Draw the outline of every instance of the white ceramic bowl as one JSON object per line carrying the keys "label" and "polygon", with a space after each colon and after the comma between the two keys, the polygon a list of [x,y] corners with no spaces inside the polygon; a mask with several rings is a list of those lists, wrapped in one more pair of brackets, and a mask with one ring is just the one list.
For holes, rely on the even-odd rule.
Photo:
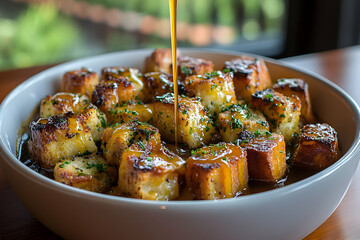
{"label": "white ceramic bowl", "polygon": [[[139,200],[100,194],[73,188],[44,177],[22,164],[15,156],[17,135],[21,125],[28,117],[43,97],[58,90],[63,72],[86,66],[98,71],[105,66],[130,66],[142,69],[145,57],[153,50],[138,50],[107,54],[78,60],[56,66],[32,77],[20,85],[8,95],[1,105],[0,114],[0,142],[2,159],[0,163],[18,197],[36,218],[55,233],[67,239],[203,239],[299,239],[309,234],[324,222],[337,207],[347,190],[359,162],[359,109],[354,101],[341,89],[322,77],[287,65],[283,63],[267,59],[267,65],[273,78],[302,78],[308,82],[314,109],[321,121],[328,122],[337,130],[344,156],[330,167],[306,179],[278,189],[238,198],[215,201],[174,201],[170,202]],[[182,49],[183,54],[213,60],[218,69],[223,66],[223,62],[241,54],[231,52],[188,49]]]}

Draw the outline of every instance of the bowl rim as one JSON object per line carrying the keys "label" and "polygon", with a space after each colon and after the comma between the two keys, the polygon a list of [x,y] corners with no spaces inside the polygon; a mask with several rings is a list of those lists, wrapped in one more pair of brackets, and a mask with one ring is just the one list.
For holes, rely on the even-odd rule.
{"label": "bowl rim", "polygon": [[[222,199],[213,201],[205,200],[188,201],[184,200],[160,201],[137,199],[98,193],[76,188],[57,182],[34,171],[22,163],[11,151],[3,134],[0,131],[0,149],[3,161],[19,173],[37,183],[69,195],[82,198],[83,197],[96,201],[101,200],[109,203],[118,204],[124,203],[128,204],[152,206],[159,207],[157,206],[187,207],[200,204],[206,206],[216,204],[231,204],[245,202],[263,201],[265,199],[279,197],[288,193],[297,191],[325,178],[341,167],[360,151],[360,109],[357,103],[353,100],[351,96],[333,82],[318,74],[297,66],[279,60],[275,60],[267,57],[242,52],[216,49],[202,48],[178,48],[182,51],[187,52],[214,54],[238,56],[245,55],[260,58],[270,63],[303,73],[312,77],[328,85],[343,98],[355,114],[357,127],[354,141],[353,142],[346,153],[336,162],[327,168],[307,178],[285,186],[267,191],[243,196],[235,198]],[[20,92],[34,82],[40,81],[43,76],[71,65],[98,58],[115,56],[123,54],[146,53],[150,53],[155,49],[145,48],[142,49],[119,51],[82,58],[66,62],[52,67],[40,72],[21,83],[6,96],[0,106],[0,129],[4,121],[4,110],[10,101]]]}

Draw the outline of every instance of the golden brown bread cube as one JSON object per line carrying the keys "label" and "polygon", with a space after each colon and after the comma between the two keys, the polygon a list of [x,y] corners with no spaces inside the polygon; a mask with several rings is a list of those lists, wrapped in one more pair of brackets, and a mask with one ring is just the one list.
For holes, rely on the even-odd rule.
{"label": "golden brown bread cube", "polygon": [[289,97],[283,95],[277,92],[272,89],[268,89],[259,91],[252,95],[251,106],[260,111],[261,111],[269,123],[272,132],[281,133],[284,137],[286,141],[291,141],[294,135],[297,135],[299,132],[299,128],[301,109],[301,104],[299,99],[297,96]]}
{"label": "golden brown bread cube", "polygon": [[310,100],[310,96],[308,88],[308,85],[304,80],[300,79],[279,79],[273,87],[274,90],[286,96],[290,97],[293,95],[295,95],[300,99],[301,103],[301,120],[306,123],[311,123],[315,121],[315,118],[312,112],[312,108]]}
{"label": "golden brown bread cube", "polygon": [[180,183],[183,178],[185,161],[164,147],[154,151],[144,150],[137,144],[133,144],[128,150],[124,152],[119,170],[119,175],[118,186],[120,194],[126,196],[140,199],[157,200],[169,200],[176,199],[179,195]]}
{"label": "golden brown bread cube", "polygon": [[94,72],[89,69],[85,68],[81,68],[81,69],[76,70],[65,73],[62,79],[61,86],[61,92],[68,92],[75,93],[84,94],[91,98],[92,92],[94,91],[95,87],[99,82],[98,76],[96,72]]}
{"label": "golden brown bread cube", "polygon": [[263,60],[251,57],[246,57],[244,56],[225,62],[224,72],[233,72],[233,80],[235,88],[236,98],[242,98],[249,102],[251,99],[251,95],[258,91],[271,87],[272,83],[268,70],[264,61]]}
{"label": "golden brown bread cube", "polygon": [[82,154],[90,152],[96,152],[97,148],[92,137],[90,129],[82,118],[71,112],[61,115],[56,115],[47,119],[41,118],[37,121],[31,122],[29,126],[30,133],[29,150],[34,159],[38,160],[44,168],[51,168],[63,158],[70,157],[78,154]]}
{"label": "golden brown bread cube", "polygon": [[[100,84],[101,83],[111,80],[117,80],[122,78],[126,78],[131,84],[133,91],[137,93],[135,98],[141,98],[142,91],[144,83],[143,82],[143,76],[141,72],[138,69],[129,67],[106,67],[102,69]],[[124,99],[119,99],[119,104],[122,100]],[[130,100],[134,100],[132,99],[127,99]]]}
{"label": "golden brown bread cube", "polygon": [[[191,148],[199,147],[205,144],[209,143],[216,131],[211,120],[208,116],[205,108],[198,99],[179,96],[178,115],[178,140],[177,138],[178,143],[182,143],[186,144]],[[170,93],[165,95],[157,97],[156,101],[153,104],[153,119],[152,124],[159,129],[160,132],[163,139],[170,142],[174,142],[175,138],[174,96],[174,95]]]}
{"label": "golden brown bread cube", "polygon": [[142,92],[143,99],[142,100],[146,103],[152,102],[153,98],[157,96],[161,96],[167,93],[172,92],[174,91],[173,86],[173,82],[172,75],[164,73],[158,72],[151,72],[144,74],[144,79],[143,77],[144,85]]}
{"label": "golden brown bread cube", "polygon": [[179,57],[178,64],[178,76],[183,80],[187,77],[193,75],[202,75],[206,73],[210,73],[214,71],[214,65],[212,61],[210,61],[198,58],[194,58],[186,56],[182,57]]}
{"label": "golden brown bread cube", "polygon": [[107,121],[106,117],[97,107],[93,105],[89,102],[89,98],[85,95],[76,94],[70,93],[58,93],[53,96],[48,96],[40,102],[40,118],[47,118],[56,115],[69,112],[70,111],[76,114],[77,118],[82,121],[90,128],[92,136],[94,141],[99,141],[103,132],[107,125]]}
{"label": "golden brown bread cube", "polygon": [[[160,72],[172,74],[172,50],[169,48],[164,48],[162,49],[157,49],[150,55],[152,56],[147,57],[145,63],[145,68],[146,72]],[[177,58],[181,57],[180,56],[180,53],[177,49]]]}
{"label": "golden brown bread cube", "polygon": [[229,107],[227,111],[220,113],[218,120],[218,127],[222,140],[226,142],[234,142],[238,139],[244,137],[249,134],[253,134],[258,135],[267,131],[269,131],[269,125],[262,113],[254,110],[246,104],[236,104]]}
{"label": "golden brown bread cube", "polygon": [[106,163],[106,162],[101,156],[94,154],[90,154],[92,155],[87,155],[67,158],[57,163],[54,169],[54,179],[59,182],[63,183],[67,185],[86,190],[102,193],[107,193],[110,189],[113,183],[116,182],[117,176],[117,172],[116,168]]}
{"label": "golden brown bread cube", "polygon": [[247,140],[243,140],[240,145],[246,149],[247,155],[248,167],[249,173],[249,177],[254,180],[269,182],[276,182],[280,180],[285,176],[287,167],[286,160],[286,153],[285,142],[283,136],[279,134],[272,133],[266,132],[267,133],[255,138],[251,138]]}
{"label": "golden brown bread cube", "polygon": [[126,77],[121,77],[116,78],[112,78],[111,80],[102,80],[99,85],[97,85],[93,93],[92,98],[92,103],[99,108],[102,112],[109,112],[113,108],[117,106],[125,104],[129,102],[137,101],[140,90]]}
{"label": "golden brown bread cube", "polygon": [[148,124],[134,120],[127,123],[121,124],[116,124],[106,129],[103,134],[102,139],[102,143],[101,148],[103,152],[104,156],[108,163],[113,164],[119,166],[121,162],[122,155],[126,149],[128,149],[133,143],[140,142],[139,144],[144,148],[152,150],[155,149],[159,149],[161,146],[161,141],[159,131],[158,129]]}
{"label": "golden brown bread cube", "polygon": [[335,162],[341,157],[341,153],[338,146],[337,131],[329,125],[325,123],[319,123],[315,124],[308,124],[304,126],[301,130],[300,138],[299,143],[297,147],[293,156],[293,161],[294,165],[319,170],[323,169],[329,166]]}
{"label": "golden brown bread cube", "polygon": [[153,109],[152,104],[132,103],[131,102],[120,106],[116,106],[112,108],[107,112],[106,113],[108,121],[112,124],[117,123],[121,123],[119,124],[130,122],[128,121],[135,120],[135,119],[141,122],[150,122],[152,119],[153,113]]}
{"label": "golden brown bread cube", "polygon": [[201,148],[193,151],[191,156],[186,160],[186,168],[185,172],[186,184],[190,189],[196,199],[208,200],[234,197],[241,191],[247,187],[248,179],[248,167],[246,157],[246,152],[240,147],[233,144],[225,143],[219,143],[219,144]]}
{"label": "golden brown bread cube", "polygon": [[194,75],[186,78],[184,85],[190,97],[196,96],[201,98],[202,103],[209,111],[212,116],[217,117],[220,112],[225,108],[235,103],[236,103],[236,99],[232,77],[230,73],[223,73],[219,71],[210,73],[206,73],[202,75]]}
{"label": "golden brown bread cube", "polygon": [[89,99],[86,95],[60,92],[52,96],[49,95],[41,101],[40,106],[40,117],[42,118],[46,118],[59,114],[65,113],[69,111],[71,111],[75,113],[79,113],[83,111],[84,107],[85,107],[90,104],[90,100]]}

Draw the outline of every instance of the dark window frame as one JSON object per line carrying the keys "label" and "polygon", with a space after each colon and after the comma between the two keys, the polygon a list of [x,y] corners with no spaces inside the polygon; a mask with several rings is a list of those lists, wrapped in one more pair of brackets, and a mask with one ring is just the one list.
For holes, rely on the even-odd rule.
{"label": "dark window frame", "polygon": [[323,51],[355,45],[359,44],[360,28],[360,1],[356,0],[286,0],[286,33],[285,46],[283,52],[278,57],[286,57],[310,53]]}

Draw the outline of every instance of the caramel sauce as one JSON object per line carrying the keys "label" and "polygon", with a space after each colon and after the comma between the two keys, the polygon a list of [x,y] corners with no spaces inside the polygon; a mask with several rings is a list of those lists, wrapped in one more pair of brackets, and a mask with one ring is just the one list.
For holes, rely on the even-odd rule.
{"label": "caramel sauce", "polygon": [[174,104],[175,130],[174,128],[175,136],[175,145],[177,145],[178,135],[178,88],[177,75],[178,77],[177,68],[177,56],[176,51],[177,49],[176,34],[177,4],[177,0],[169,0],[170,17],[171,31],[171,37],[172,59],[172,63],[174,90]]}

